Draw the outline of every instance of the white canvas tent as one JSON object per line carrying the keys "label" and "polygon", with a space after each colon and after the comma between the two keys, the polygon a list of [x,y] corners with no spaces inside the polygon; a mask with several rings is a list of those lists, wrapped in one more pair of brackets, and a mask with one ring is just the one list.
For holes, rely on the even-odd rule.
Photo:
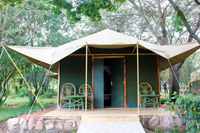
{"label": "white canvas tent", "polygon": [[[169,67],[168,59],[171,63],[173,65],[181,61],[182,61],[195,51],[200,48],[200,45],[197,43],[189,43],[180,45],[176,45],[160,46],[147,42],[116,32],[109,29],[107,29],[96,33],[68,43],[55,48],[47,47],[49,48],[43,47],[35,47],[13,46],[6,46],[9,48],[25,57],[31,61],[37,64],[49,69],[52,65],[51,70],[55,72],[58,72],[58,81],[60,80],[59,77],[60,70],[57,68],[60,68],[60,63],[58,63],[59,61],[78,50],[82,48],[85,48],[86,63],[85,64],[85,88],[87,85],[87,73],[88,55],[92,55],[94,53],[90,52],[88,53],[88,49],[93,48],[113,49],[126,48],[131,48],[132,46],[133,52],[129,53],[130,56],[136,49],[137,53],[137,86],[138,108],[138,114],[139,112],[139,49],[144,49],[150,51],[156,55],[158,56],[159,62],[159,70],[164,70],[164,69]],[[85,94],[86,104],[85,102],[86,108],[85,106],[86,113],[87,111],[87,90],[86,88]]]}
{"label": "white canvas tent", "polygon": [[88,47],[114,49],[112,48],[117,48],[136,47],[138,43],[139,48],[146,49],[151,51],[159,56],[159,60],[160,70],[163,70],[169,67],[169,64],[167,60],[168,59],[170,60],[172,65],[173,65],[181,61],[182,61],[195,51],[200,48],[200,46],[197,42],[178,45],[174,45],[160,46],[147,42],[128,36],[109,29],[107,29],[96,33],[82,38],[62,45],[58,47],[39,47],[17,46],[5,46],[7,47],[18,53],[22,55],[31,61],[46,68],[48,68],[52,65],[51,71],[58,72],[58,62],[67,56],[80,49],[88,45]]}

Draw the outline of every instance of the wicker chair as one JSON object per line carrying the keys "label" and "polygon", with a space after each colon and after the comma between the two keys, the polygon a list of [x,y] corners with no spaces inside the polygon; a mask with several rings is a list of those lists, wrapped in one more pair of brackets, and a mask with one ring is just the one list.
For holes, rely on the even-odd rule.
{"label": "wicker chair", "polygon": [[[92,89],[90,85],[87,85],[87,102],[89,108],[90,106],[92,110],[93,108],[93,96]],[[85,95],[85,84],[84,84],[79,87],[79,91],[78,95]],[[85,100],[84,98],[84,102],[85,104]]]}
{"label": "wicker chair", "polygon": [[[147,95],[151,96],[149,95],[155,95],[155,91],[153,91],[152,86],[148,83],[144,82],[140,84],[139,87],[140,95]],[[140,100],[139,98],[140,102],[140,108],[144,107],[144,109],[146,105],[153,105],[155,109],[156,105],[156,98],[147,98],[147,100],[145,101],[142,100],[144,99],[140,96]]]}
{"label": "wicker chair", "polygon": [[63,84],[61,94],[60,101],[61,109],[64,105],[64,107],[69,107],[69,98],[66,98],[66,96],[76,96],[76,87],[71,83],[67,83]]}

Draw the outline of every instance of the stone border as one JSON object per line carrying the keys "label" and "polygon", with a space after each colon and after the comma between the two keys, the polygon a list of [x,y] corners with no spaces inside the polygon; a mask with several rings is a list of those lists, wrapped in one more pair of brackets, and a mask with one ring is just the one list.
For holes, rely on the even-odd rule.
{"label": "stone border", "polygon": [[162,129],[171,131],[176,129],[180,129],[185,130],[185,127],[183,122],[183,118],[179,118],[178,116],[174,115],[162,115],[158,116],[154,115],[143,115],[141,116],[140,114],[140,121],[144,128],[148,128],[147,129],[156,131],[157,129],[161,130]]}
{"label": "stone border", "polygon": [[[70,119],[53,119],[41,118],[37,119],[31,118],[28,120],[27,121],[23,118],[19,119],[20,118],[12,118],[7,121],[8,131],[6,132],[10,133],[22,131],[27,132],[35,132],[33,133],[42,132],[47,132],[45,131],[52,132],[50,131],[55,132],[77,131],[79,126],[81,122],[80,118]],[[144,128],[152,130],[154,130],[154,131],[159,128],[162,129],[166,129],[164,128],[171,129],[175,126],[173,125],[177,125],[178,129],[180,127],[184,127],[183,120],[183,118],[179,118],[178,116],[168,115],[170,116],[163,115],[165,116],[146,115],[140,115],[140,121]]]}
{"label": "stone border", "polygon": [[63,132],[61,131],[77,131],[79,126],[81,122],[81,120],[79,119],[62,120],[58,119],[46,119],[42,118],[38,119],[30,118],[30,119],[26,121],[24,118],[20,119],[16,118],[12,118],[7,121],[8,131],[9,132],[17,132],[22,131],[27,132],[39,132],[52,131],[56,132],[55,131]]}

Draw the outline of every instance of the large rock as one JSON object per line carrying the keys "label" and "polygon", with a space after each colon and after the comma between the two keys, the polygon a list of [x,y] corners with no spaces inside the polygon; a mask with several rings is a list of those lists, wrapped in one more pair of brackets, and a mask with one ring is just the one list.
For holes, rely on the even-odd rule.
{"label": "large rock", "polygon": [[7,121],[8,130],[12,130],[17,127],[17,126],[19,123],[19,119],[17,118],[12,118]]}
{"label": "large rock", "polygon": [[75,120],[69,120],[65,122],[64,125],[64,129],[67,130],[75,130],[77,128],[77,124]]}
{"label": "large rock", "polygon": [[81,120],[76,120],[77,127],[75,128],[78,128],[80,126],[81,122]]}
{"label": "large rock", "polygon": [[183,118],[179,118],[179,116],[175,116],[174,119],[174,124],[177,124],[179,127],[183,125]]}
{"label": "large rock", "polygon": [[44,123],[46,125],[50,123],[53,123],[54,125],[54,120],[45,120]]}
{"label": "large rock", "polygon": [[149,124],[149,126],[153,127],[159,124],[160,120],[160,117],[158,116],[154,116],[150,119]]}
{"label": "large rock", "polygon": [[72,124],[73,126],[73,122],[72,121],[68,121],[64,123],[64,129],[67,130],[72,130],[73,129]]}
{"label": "large rock", "polygon": [[28,129],[31,130],[35,127],[35,123],[34,118],[30,118],[29,121],[28,125]]}
{"label": "large rock", "polygon": [[25,130],[29,129],[28,128],[26,120],[23,118],[22,119],[21,118],[19,122],[20,128],[20,129]]}
{"label": "large rock", "polygon": [[170,126],[173,126],[174,122],[174,118],[171,114],[170,116],[168,116]]}
{"label": "large rock", "polygon": [[43,128],[43,123],[40,121],[39,120],[36,124],[35,129],[38,130],[42,130]]}
{"label": "large rock", "polygon": [[56,124],[58,125],[55,126],[56,129],[62,130],[63,128],[62,123],[60,122]]}
{"label": "large rock", "polygon": [[173,125],[173,117],[165,116],[160,116],[160,126],[167,127]]}
{"label": "large rock", "polygon": [[52,130],[54,127],[53,123],[47,123],[49,124],[45,125],[45,128],[48,130]]}

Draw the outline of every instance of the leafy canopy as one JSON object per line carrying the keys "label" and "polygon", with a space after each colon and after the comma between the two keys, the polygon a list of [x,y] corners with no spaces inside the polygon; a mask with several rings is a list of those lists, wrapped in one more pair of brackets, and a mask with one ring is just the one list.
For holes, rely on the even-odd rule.
{"label": "leafy canopy", "polygon": [[68,2],[65,0],[53,0],[49,2],[55,6],[52,7],[52,11],[57,14],[60,14],[64,12],[66,13],[68,19],[73,22],[77,22],[81,20],[82,18],[82,16],[86,16],[90,18],[91,21],[99,21],[102,19],[100,14],[100,10],[102,9],[108,11],[114,11],[118,9],[118,7],[120,7],[122,3],[123,3],[127,0],[79,0]]}

